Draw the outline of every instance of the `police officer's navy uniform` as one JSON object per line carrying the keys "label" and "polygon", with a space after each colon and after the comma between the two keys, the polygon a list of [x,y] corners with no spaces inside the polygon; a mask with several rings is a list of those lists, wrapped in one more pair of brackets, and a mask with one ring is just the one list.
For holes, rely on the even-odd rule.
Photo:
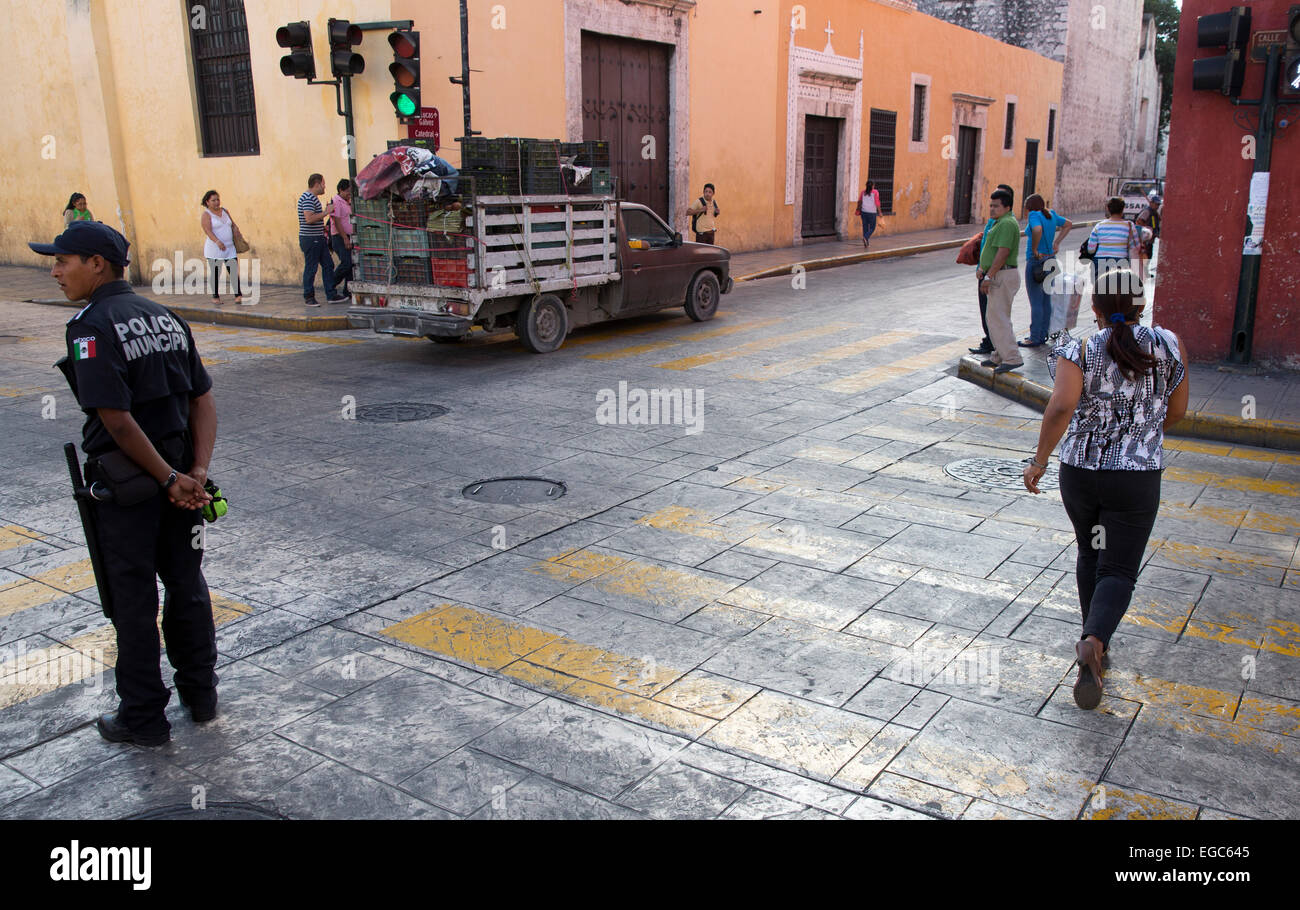
{"label": "police officer's navy uniform", "polygon": [[[116,684],[121,703],[117,721],[140,736],[165,735],[171,728],[163,712],[171,694],[161,679],[156,574],[165,585],[162,628],[178,694],[198,717],[216,710],[215,633],[209,593],[201,570],[202,512],[177,509],[160,486],[155,494],[139,504],[95,503],[98,540],[113,606],[118,645]],[[163,458],[178,471],[189,472],[194,458],[189,436],[190,400],[208,392],[213,384],[197,353],[189,326],[167,308],[134,293],[128,281],[116,279],[93,291],[88,305],[66,324],[67,360],[60,363],[86,416],[82,447],[88,456],[86,483],[104,478],[96,458],[118,447],[94,409],[101,408],[128,410]]]}

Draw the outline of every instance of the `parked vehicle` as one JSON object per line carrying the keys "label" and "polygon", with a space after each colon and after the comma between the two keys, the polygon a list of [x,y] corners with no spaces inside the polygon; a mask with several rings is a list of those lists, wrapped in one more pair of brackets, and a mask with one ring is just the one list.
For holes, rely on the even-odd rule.
{"label": "parked vehicle", "polygon": [[1132,222],[1147,205],[1149,195],[1153,190],[1162,196],[1164,195],[1164,180],[1159,178],[1113,177],[1109,179],[1108,196],[1120,196],[1125,202],[1124,217]]}
{"label": "parked vehicle", "polygon": [[713,318],[721,295],[731,291],[729,252],[717,246],[686,242],[647,207],[606,196],[490,196],[468,197],[461,230],[447,230],[449,213],[436,214],[427,221],[424,266],[406,234],[417,234],[411,221],[401,226],[400,201],[374,223],[389,225],[388,258],[363,255],[362,275],[350,283],[354,303],[348,310],[349,324],[384,334],[423,336],[444,343],[463,341],[475,325],[487,332],[514,331],[528,349],[541,354],[558,349],[572,328],[679,306],[696,322]]}

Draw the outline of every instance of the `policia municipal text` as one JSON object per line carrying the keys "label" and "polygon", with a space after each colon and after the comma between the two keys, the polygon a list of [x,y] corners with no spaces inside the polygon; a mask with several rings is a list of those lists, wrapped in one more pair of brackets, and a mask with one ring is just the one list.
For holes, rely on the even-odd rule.
{"label": "policia municipal text", "polygon": [[108,500],[93,502],[93,533],[98,543],[102,590],[108,592],[117,640],[116,687],[120,702],[117,713],[100,716],[97,727],[105,739],[148,747],[170,740],[170,725],[164,712],[171,695],[161,678],[156,575],[165,586],[162,629],[178,695],[196,723],[210,720],[216,715],[215,632],[210,600],[202,570],[202,507],[212,499],[204,488],[215,439],[216,417],[210,379],[198,355],[189,325],[167,309],[135,293],[123,278],[129,244],[121,234],[100,222],[76,221],[49,244],[28,244],[35,252],[55,257],[51,274],[69,299],[90,301],[66,326],[67,357],[58,363],[86,416],[81,447],[88,457],[85,480]]}

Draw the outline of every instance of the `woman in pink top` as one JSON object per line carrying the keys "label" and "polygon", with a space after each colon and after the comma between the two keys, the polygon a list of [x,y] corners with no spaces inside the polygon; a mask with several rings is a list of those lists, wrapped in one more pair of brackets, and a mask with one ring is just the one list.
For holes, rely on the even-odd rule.
{"label": "woman in pink top", "polygon": [[348,282],[353,275],[353,263],[352,252],[355,247],[355,231],[350,203],[352,195],[352,183],[346,179],[341,179],[337,185],[337,193],[332,202],[333,206],[332,213],[326,220],[326,231],[330,246],[339,261],[335,271],[336,279],[341,285],[342,293],[346,298],[349,294]]}
{"label": "woman in pink top", "polygon": [[869,248],[869,239],[874,232],[881,209],[880,197],[873,181],[868,181],[854,213],[861,216],[863,225],[863,241],[864,249]]}

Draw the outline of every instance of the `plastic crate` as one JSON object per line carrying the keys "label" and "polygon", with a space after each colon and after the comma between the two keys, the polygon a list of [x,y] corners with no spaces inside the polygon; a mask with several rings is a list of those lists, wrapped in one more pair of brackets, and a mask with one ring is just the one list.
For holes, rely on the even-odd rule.
{"label": "plastic crate", "polygon": [[613,180],[611,168],[594,168],[587,181],[590,191],[593,195],[613,195]]}
{"label": "plastic crate", "polygon": [[392,282],[391,261],[387,254],[377,254],[363,253],[356,258],[358,270],[357,280],[365,282],[388,283]]}
{"label": "plastic crate", "polygon": [[365,221],[376,222],[387,222],[389,212],[389,199],[383,195],[375,199],[367,200],[356,197],[352,205],[353,212],[359,225]]}
{"label": "plastic crate", "polygon": [[495,139],[479,137],[471,137],[463,139],[462,150],[462,171],[475,169],[504,170],[515,169],[521,165],[525,140],[512,137]]}
{"label": "plastic crate", "polygon": [[524,174],[524,192],[528,195],[560,195],[573,192],[572,177],[564,175],[559,167],[544,169],[531,169]]}
{"label": "plastic crate", "polygon": [[409,230],[400,228],[392,230],[391,251],[394,256],[414,256],[428,259],[431,244],[426,230]]}
{"label": "plastic crate", "polygon": [[430,259],[424,257],[412,256],[394,256],[392,260],[394,271],[393,283],[409,285],[431,285]]}
{"label": "plastic crate", "polygon": [[361,222],[357,224],[356,239],[359,251],[363,253],[387,253],[389,249],[389,230],[387,225],[374,222]]}
{"label": "plastic crate", "polygon": [[468,287],[469,271],[467,260],[463,257],[456,259],[435,259],[432,263],[432,276],[433,284],[437,286],[463,288]]}
{"label": "plastic crate", "polygon": [[473,170],[461,173],[460,191],[462,195],[477,196],[520,195],[521,188],[518,173],[512,172],[489,170]]}
{"label": "plastic crate", "polygon": [[391,203],[393,224],[399,227],[411,229],[424,229],[427,220],[428,208],[424,201],[409,201],[394,199]]}

